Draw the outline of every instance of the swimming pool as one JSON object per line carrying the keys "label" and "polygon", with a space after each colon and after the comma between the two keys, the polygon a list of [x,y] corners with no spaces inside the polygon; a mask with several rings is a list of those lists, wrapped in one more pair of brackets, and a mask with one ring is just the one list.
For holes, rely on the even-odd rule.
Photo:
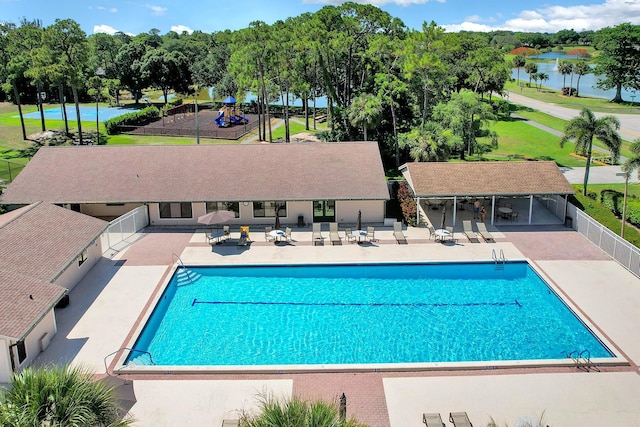
{"label": "swimming pool", "polygon": [[592,358],[612,358],[613,354],[574,313],[526,262],[511,262],[501,266],[489,263],[391,264],[199,267],[189,268],[190,278],[183,269],[177,269],[136,341],[124,364],[134,366],[153,364],[163,366],[282,366],[370,365],[549,360],[564,359],[569,352],[587,350]]}

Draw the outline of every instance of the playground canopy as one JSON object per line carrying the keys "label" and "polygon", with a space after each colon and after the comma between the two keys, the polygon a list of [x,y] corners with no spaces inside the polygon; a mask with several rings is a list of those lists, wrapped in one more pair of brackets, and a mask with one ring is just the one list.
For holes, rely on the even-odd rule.
{"label": "playground canopy", "polygon": [[236,102],[237,102],[235,98],[231,96],[227,96],[222,102],[224,104],[236,104]]}

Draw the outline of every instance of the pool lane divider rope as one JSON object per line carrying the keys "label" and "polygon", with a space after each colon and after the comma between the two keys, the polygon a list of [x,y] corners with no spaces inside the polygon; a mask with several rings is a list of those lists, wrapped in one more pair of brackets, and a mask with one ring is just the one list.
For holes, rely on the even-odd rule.
{"label": "pool lane divider rope", "polygon": [[380,306],[395,307],[458,307],[481,306],[516,306],[521,308],[522,304],[515,300],[512,302],[480,302],[458,303],[351,303],[329,302],[322,303],[300,302],[264,302],[242,301],[198,301],[195,297],[192,302],[192,307],[197,304],[220,305],[279,305],[302,306],[367,306],[376,307]]}

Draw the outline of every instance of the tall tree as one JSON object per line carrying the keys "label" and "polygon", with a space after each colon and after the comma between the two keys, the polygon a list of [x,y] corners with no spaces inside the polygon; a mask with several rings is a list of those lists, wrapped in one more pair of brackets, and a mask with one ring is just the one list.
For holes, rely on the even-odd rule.
{"label": "tall tree", "polygon": [[69,19],[62,20],[56,19],[55,23],[46,29],[45,40],[51,50],[58,60],[57,61],[67,78],[72,90],[76,111],[79,141],[80,145],[84,142],[83,138],[79,100],[79,89],[83,88],[86,80],[86,72],[85,67],[88,61],[89,55],[89,50],[86,35],[77,22],[73,20]]}
{"label": "tall tree", "polygon": [[605,90],[614,88],[616,92],[611,102],[619,103],[623,102],[622,95],[622,88],[640,90],[640,25],[625,23],[612,28],[608,27],[600,30],[596,33],[594,43],[600,54],[594,58],[596,65],[594,73],[605,77],[598,80],[596,86]]}
{"label": "tall tree", "polygon": [[367,131],[377,125],[380,120],[382,112],[382,103],[379,98],[371,94],[364,93],[354,99],[348,109],[348,116],[351,123],[354,127],[362,127],[364,135],[364,140],[367,141],[368,139]]}
{"label": "tall tree", "polygon": [[574,64],[573,72],[577,75],[576,93],[576,97],[580,96],[579,95],[579,88],[580,80],[583,75],[591,73],[591,68],[587,62],[585,61],[580,61]]}
{"label": "tall tree", "polygon": [[137,105],[142,94],[142,90],[149,86],[149,80],[143,75],[142,68],[142,59],[145,54],[147,49],[145,45],[139,42],[133,41],[120,47],[116,56],[115,63],[115,67],[117,71],[117,77],[125,88],[127,88],[132,94]]}
{"label": "tall tree", "polygon": [[488,104],[481,101],[476,94],[470,91],[460,91],[462,92],[453,94],[450,101],[439,103],[434,109],[433,118],[446,129],[450,129],[454,135],[462,141],[462,148],[460,151],[460,157],[464,159],[466,149],[468,155],[472,154],[475,146],[477,133],[486,122],[494,118],[492,107]]}
{"label": "tall tree", "polygon": [[513,61],[513,66],[517,68],[517,81],[518,87],[520,83],[519,80],[520,68],[524,67],[526,63],[526,58],[521,55],[517,55],[513,58],[512,63]]}
{"label": "tall tree", "polygon": [[566,76],[572,73],[573,71],[573,65],[570,61],[564,60],[563,61],[559,61],[558,66],[558,71],[563,77],[563,88],[566,87]]}
{"label": "tall tree", "polygon": [[532,62],[527,62],[524,67],[525,71],[529,74],[529,86],[531,86],[532,75],[537,73],[538,72],[538,68],[536,63]]}
{"label": "tall tree", "polygon": [[584,108],[579,115],[569,121],[565,126],[564,133],[559,142],[562,148],[566,142],[575,141],[576,151],[586,156],[586,166],[584,178],[583,195],[587,195],[587,187],[591,162],[594,137],[598,138],[611,151],[611,158],[613,162],[617,161],[620,153],[621,139],[617,132],[620,127],[619,120],[614,116],[604,116],[598,119],[590,109]]}
{"label": "tall tree", "polygon": [[460,138],[455,136],[450,129],[445,129],[437,123],[433,122],[428,122],[423,126],[413,129],[409,132],[400,135],[400,146],[409,150],[409,154],[413,160],[418,162],[433,161],[447,161],[451,157],[452,153],[461,148],[462,142]]}
{"label": "tall tree", "polygon": [[421,123],[424,127],[427,117],[430,103],[429,99],[430,88],[430,84],[433,79],[440,77],[444,74],[445,68],[440,56],[441,51],[445,48],[443,41],[444,29],[438,26],[432,21],[428,26],[425,21],[422,25],[422,31],[413,31],[409,34],[407,39],[404,44],[405,49],[404,52],[405,59],[403,63],[406,76],[410,79],[417,78],[422,90],[421,96],[423,101],[420,106],[421,114]]}
{"label": "tall tree", "polygon": [[168,52],[161,48],[148,50],[141,60],[141,69],[143,78],[147,80],[152,86],[162,91],[165,105],[167,103],[169,91],[173,89],[177,92],[184,93],[189,92],[189,86],[191,78],[186,57],[179,52]]}

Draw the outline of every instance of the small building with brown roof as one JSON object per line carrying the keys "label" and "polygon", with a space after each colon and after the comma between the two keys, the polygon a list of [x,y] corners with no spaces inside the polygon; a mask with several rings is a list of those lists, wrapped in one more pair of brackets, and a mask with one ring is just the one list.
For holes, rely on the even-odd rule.
{"label": "small building with brown roof", "polygon": [[57,331],[54,308],[69,289],[73,288],[103,255],[99,238],[108,226],[107,222],[46,203],[38,202],[0,216],[0,314],[0,382],[5,383],[10,381],[12,373],[28,366],[39,353],[45,349]]}
{"label": "small building with brown roof", "polygon": [[151,225],[181,225],[196,224],[199,216],[215,210],[233,210],[237,217],[229,223],[246,225],[272,223],[277,211],[282,224],[296,224],[301,216],[305,222],[354,222],[360,209],[365,222],[384,222],[385,202],[390,198],[378,145],[374,142],[343,142],[337,143],[248,144],[195,145],[42,147],[0,198],[0,204],[22,205],[39,201],[65,205],[88,215],[109,219],[123,214],[138,206],[148,205]]}
{"label": "small building with brown roof", "polygon": [[426,210],[431,206],[451,202],[455,222],[456,209],[465,204],[472,203],[478,200],[490,205],[490,213],[492,223],[502,205],[517,203],[528,208],[527,223],[531,223],[534,215],[534,201],[546,199],[553,195],[566,196],[575,192],[554,161],[523,161],[519,162],[413,162],[402,165],[400,169],[413,191],[419,206]]}

